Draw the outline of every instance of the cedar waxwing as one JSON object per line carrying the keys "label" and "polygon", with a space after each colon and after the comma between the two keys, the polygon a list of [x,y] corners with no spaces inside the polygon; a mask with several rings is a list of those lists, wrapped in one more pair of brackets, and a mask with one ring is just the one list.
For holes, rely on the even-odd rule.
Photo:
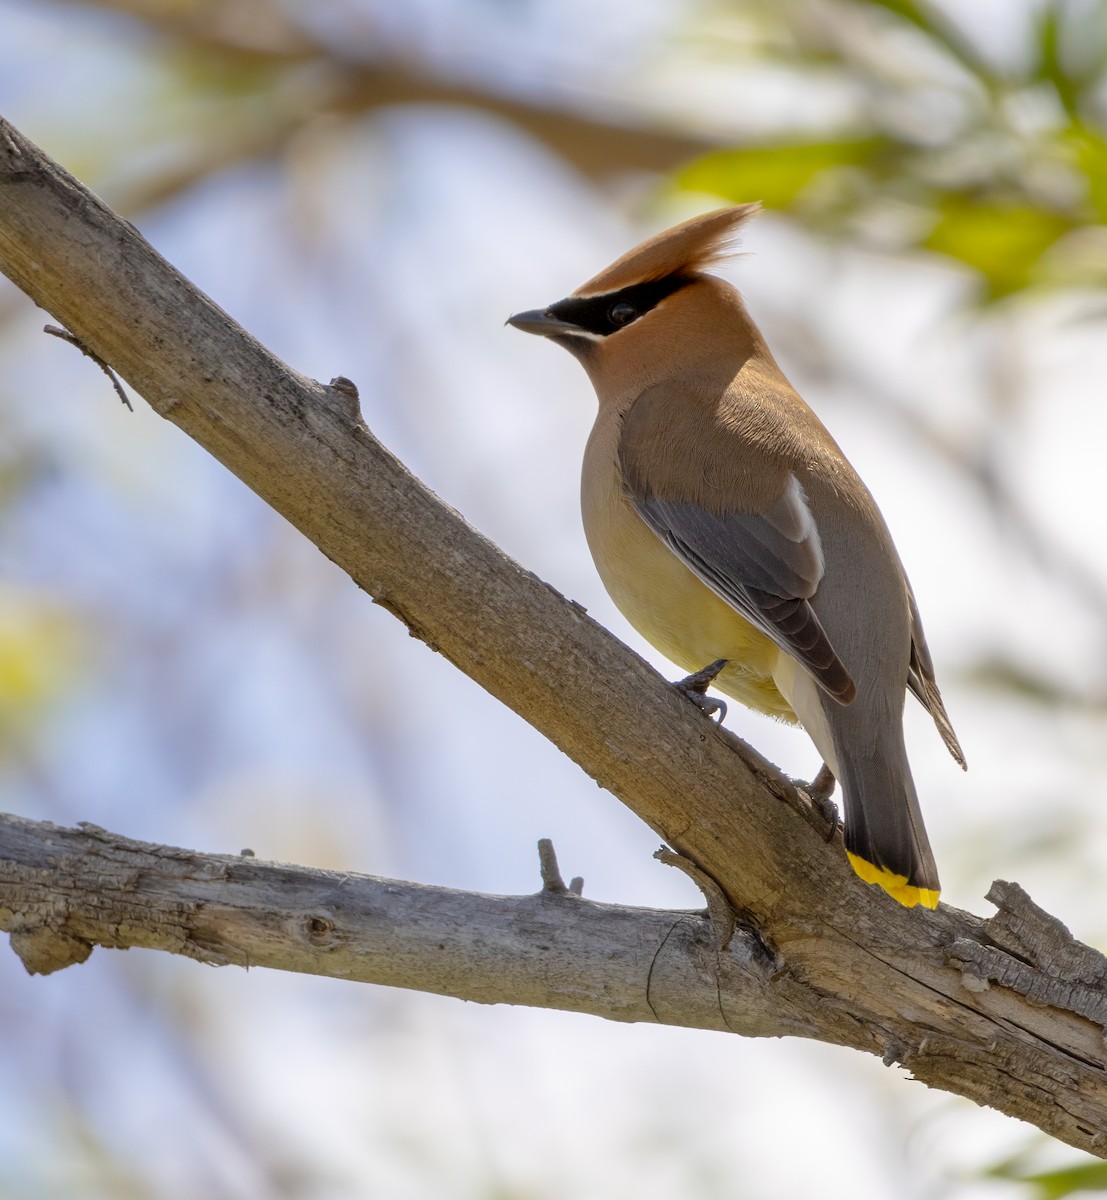
{"label": "cedar waxwing", "polygon": [[940,695],[912,591],[882,516],[870,494],[828,432],[784,377],[734,287],[708,270],[729,255],[736,231],[759,207],[751,203],[695,217],[640,244],[560,302],[508,318],[519,329],[551,338],[581,361],[597,392],[599,411],[584,456],[581,506],[587,540],[603,583],[624,616],[661,652],[691,673],[722,659],[717,688],[753,708],[804,727],[844,792],[846,851],[857,874],[907,906],[937,906],[940,885],[903,744],[902,715],[907,688],[925,705],[956,762],[966,764]]}

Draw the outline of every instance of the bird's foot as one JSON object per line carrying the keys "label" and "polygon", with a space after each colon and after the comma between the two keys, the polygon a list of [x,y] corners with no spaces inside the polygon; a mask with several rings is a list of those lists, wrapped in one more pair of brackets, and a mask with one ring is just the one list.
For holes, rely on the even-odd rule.
{"label": "bird's foot", "polygon": [[683,695],[693,703],[709,718],[718,712],[718,724],[725,718],[727,711],[727,705],[725,701],[706,695],[706,690],[726,666],[728,659],[719,659],[699,671],[676,682],[672,685]]}
{"label": "bird's foot", "polygon": [[798,785],[810,798],[813,804],[825,821],[828,829],[826,840],[831,841],[839,826],[840,816],[837,806],[831,798],[835,788],[836,780],[829,766],[824,763],[815,777],[810,783],[799,783]]}
{"label": "bird's foot", "polygon": [[829,766],[824,763],[815,777],[810,783],[804,785],[804,789],[814,802],[818,804],[828,801],[833,794],[836,783],[835,777]]}

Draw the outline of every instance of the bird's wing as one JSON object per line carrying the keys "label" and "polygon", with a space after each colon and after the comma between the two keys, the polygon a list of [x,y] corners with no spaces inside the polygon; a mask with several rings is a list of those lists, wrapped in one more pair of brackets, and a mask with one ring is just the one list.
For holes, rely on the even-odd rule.
{"label": "bird's wing", "polygon": [[967,766],[965,757],[944,705],[936,680],[933,664],[923,630],[917,604],[908,584],[908,593],[911,616],[911,654],[908,679],[908,687],[931,715],[946,746],[954,759],[964,770]]}
{"label": "bird's wing", "polygon": [[651,529],[709,588],[802,665],[831,697],[846,705],[857,695],[855,685],[810,603],[823,576],[824,566],[819,534],[799,481],[791,474],[781,495],[763,512],[714,514],[693,501],[665,499],[646,488],[630,488],[632,504]]}

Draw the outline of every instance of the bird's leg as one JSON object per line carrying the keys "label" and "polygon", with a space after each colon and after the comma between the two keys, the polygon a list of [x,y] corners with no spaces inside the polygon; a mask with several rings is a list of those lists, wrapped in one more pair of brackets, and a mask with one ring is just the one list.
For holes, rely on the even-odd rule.
{"label": "bird's leg", "polygon": [[831,799],[836,783],[835,777],[830,767],[824,762],[813,781],[801,785],[828,824],[829,830],[828,841],[832,839],[837,829],[839,820],[838,808]]}
{"label": "bird's leg", "polygon": [[814,802],[821,804],[829,799],[833,794],[836,783],[835,777],[830,767],[824,763],[815,777],[804,789]]}
{"label": "bird's leg", "polygon": [[729,660],[719,659],[699,671],[676,682],[672,685],[709,717],[718,713],[718,724],[722,722],[727,712],[727,705],[723,700],[706,696],[706,690],[726,666]]}

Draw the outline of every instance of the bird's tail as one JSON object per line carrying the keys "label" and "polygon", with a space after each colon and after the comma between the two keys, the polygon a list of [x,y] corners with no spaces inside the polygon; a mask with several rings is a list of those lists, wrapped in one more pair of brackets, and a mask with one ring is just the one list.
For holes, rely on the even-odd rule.
{"label": "bird's tail", "polygon": [[896,745],[877,746],[867,753],[855,754],[839,743],[837,747],[841,782],[846,810],[845,844],[849,860],[860,879],[879,886],[905,907],[937,907],[940,891],[937,870],[924,825],[901,737]]}

